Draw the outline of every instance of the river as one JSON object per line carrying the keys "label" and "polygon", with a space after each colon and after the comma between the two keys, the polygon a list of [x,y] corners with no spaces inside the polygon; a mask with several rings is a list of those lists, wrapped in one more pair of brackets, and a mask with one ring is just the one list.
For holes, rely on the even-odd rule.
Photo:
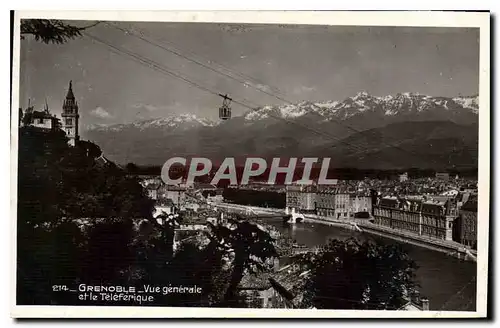
{"label": "river", "polygon": [[[465,311],[476,311],[476,262],[466,262],[442,253],[411,245],[403,244],[404,248],[417,264],[416,278],[419,285],[421,295],[429,299],[430,310]],[[299,243],[311,247],[324,244],[330,239],[334,238],[343,240],[351,237],[355,237],[364,240],[368,238],[380,238],[343,228],[314,223],[300,223],[294,224],[284,223],[279,219],[268,219],[266,223],[273,225],[283,234],[294,239]],[[395,241],[384,238],[383,242],[395,243]]]}

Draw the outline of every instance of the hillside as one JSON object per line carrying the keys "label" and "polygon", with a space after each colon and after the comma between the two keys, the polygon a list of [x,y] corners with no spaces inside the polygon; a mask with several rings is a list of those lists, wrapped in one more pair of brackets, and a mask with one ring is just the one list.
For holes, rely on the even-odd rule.
{"label": "hillside", "polygon": [[428,122],[404,122],[390,124],[384,127],[372,129],[355,134],[338,142],[311,149],[309,154],[313,155],[318,154],[332,158],[332,166],[341,167],[350,167],[364,169],[403,169],[411,167],[441,169],[463,169],[477,167],[478,124],[461,125],[444,121],[430,121]]}

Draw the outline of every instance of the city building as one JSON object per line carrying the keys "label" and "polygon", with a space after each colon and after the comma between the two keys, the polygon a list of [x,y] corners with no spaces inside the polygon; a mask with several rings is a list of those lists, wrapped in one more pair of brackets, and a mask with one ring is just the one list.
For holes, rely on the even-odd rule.
{"label": "city building", "polygon": [[424,202],[422,205],[422,231],[421,235],[444,240],[452,241],[453,223],[458,215],[458,213],[455,200],[448,200],[445,202]]}
{"label": "city building", "polygon": [[[275,272],[269,279],[273,288],[274,296],[273,303],[274,301],[274,308],[298,308],[301,303],[304,296],[305,285],[312,272],[308,269],[296,264],[288,264]],[[315,309],[311,305],[310,309]]]}
{"label": "city building", "polygon": [[200,204],[199,204],[195,202],[187,202],[183,204],[182,203],[181,208],[180,206],[181,210],[190,211],[194,213],[197,213],[200,209],[201,208]]}
{"label": "city building", "polygon": [[207,202],[212,203],[219,204],[223,202],[224,200],[223,194],[223,190],[221,189],[216,189],[216,190],[212,192],[208,192],[206,198]]}
{"label": "city building", "polygon": [[459,210],[469,199],[477,199],[477,192],[468,190],[469,191],[461,191],[457,196],[458,202],[458,206]]}
{"label": "city building", "polygon": [[452,189],[448,190],[442,193],[440,196],[443,196],[451,198],[457,197],[459,193],[459,191],[455,189]]}
{"label": "city building", "polygon": [[417,234],[421,234],[421,216],[419,212],[421,202],[407,200],[403,203],[397,197],[385,197],[380,199],[378,203],[373,207],[374,223],[380,225],[396,229],[405,230]]}
{"label": "city building", "polygon": [[402,311],[429,311],[429,300],[426,298],[417,299],[415,298],[410,298],[407,303],[398,310]]}
{"label": "city building", "polygon": [[372,209],[372,198],[369,196],[355,194],[351,194],[350,197],[350,207],[349,212],[351,217],[353,217],[358,213],[364,212],[371,213]]}
{"label": "city building", "polygon": [[316,187],[314,186],[291,185],[286,187],[286,210],[292,213],[292,209],[295,209],[295,212],[315,214],[316,212]]}
{"label": "city building", "polygon": [[169,199],[167,199],[163,200],[157,201],[154,207],[154,212],[153,217],[155,218],[160,215],[164,213],[168,215],[176,213],[175,206],[173,202]]}
{"label": "city building", "polygon": [[348,219],[350,216],[350,194],[343,191],[338,188],[329,189],[323,190],[318,191],[316,195],[316,209],[317,215],[323,216],[327,218],[340,219]]}
{"label": "city building", "polygon": [[264,273],[257,274],[248,274],[244,275],[240,283],[237,288],[240,292],[245,298],[250,307],[255,308],[273,308],[274,301],[274,291],[270,282],[269,281],[269,275]]}
{"label": "city building", "polygon": [[66,98],[63,104],[63,111],[62,115],[63,121],[63,129],[69,139],[69,144],[73,146],[78,142],[80,138],[79,133],[79,120],[78,105],[73,92],[72,87],[72,81],[69,82],[69,87]]}
{"label": "city building", "polygon": [[305,186],[293,185],[286,188],[286,213],[316,214],[321,216],[339,219],[346,219],[350,217],[354,217],[356,213],[366,212],[370,213],[372,209],[372,198],[361,193],[349,193],[343,188],[338,187],[332,188],[320,189],[315,186]]}
{"label": "city building", "polygon": [[300,201],[301,195],[300,197],[302,186],[291,185],[286,187],[286,208],[289,209],[295,208],[296,209],[300,208]]}
{"label": "city building", "polygon": [[159,197],[163,199],[169,199],[173,201],[173,203],[179,206],[185,203],[186,199],[186,188],[178,186],[172,185],[167,185],[163,183],[162,183],[159,189]]}
{"label": "city building", "polygon": [[459,226],[459,242],[474,249],[477,249],[477,198],[473,196],[468,199],[462,206],[459,211],[459,216],[457,219],[457,223]]}
{"label": "city building", "polygon": [[393,197],[391,198],[387,197],[379,200],[378,204],[374,206],[374,223],[394,229],[405,231],[423,236],[444,240],[453,240],[453,223],[458,215],[456,201],[453,199],[449,199],[445,202],[435,201],[420,201],[410,200]]}
{"label": "city building", "polygon": [[404,182],[408,180],[408,173],[406,172],[400,175],[399,176],[399,180],[400,182]]}
{"label": "city building", "polygon": [[26,111],[23,115],[23,126],[32,126],[43,129],[48,130],[52,130],[56,129],[60,127],[60,122],[58,118],[50,113],[47,103],[43,111],[36,111],[33,106],[29,106]]}
{"label": "city building", "polygon": [[158,192],[161,186],[161,184],[159,183],[150,183],[152,184],[148,184],[145,188],[147,192],[148,197],[154,200],[156,200],[160,197],[158,197],[159,192]]}
{"label": "city building", "polygon": [[161,184],[162,181],[160,177],[156,176],[145,175],[141,175],[137,177],[140,179],[141,186],[146,187],[151,184],[157,184],[157,185]]}

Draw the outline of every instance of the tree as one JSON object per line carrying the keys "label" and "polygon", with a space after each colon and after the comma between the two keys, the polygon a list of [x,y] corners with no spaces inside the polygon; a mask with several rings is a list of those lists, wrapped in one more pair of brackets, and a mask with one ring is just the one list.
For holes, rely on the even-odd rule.
{"label": "tree", "polygon": [[211,239],[213,243],[222,250],[234,253],[234,259],[232,265],[232,271],[228,286],[224,298],[224,306],[233,306],[237,301],[237,288],[242,279],[245,272],[256,272],[266,270],[268,261],[278,255],[274,245],[274,239],[270,236],[268,232],[261,230],[257,225],[245,220],[235,219],[230,219],[231,227],[220,225],[215,226],[210,224],[213,232]]}
{"label": "tree", "polygon": [[118,220],[107,219],[91,224],[88,229],[85,251],[85,257],[81,264],[83,273],[82,280],[89,284],[93,282],[98,284],[103,283],[118,284],[123,278],[121,273],[128,268],[133,261],[133,255],[130,245],[134,236],[133,222],[129,219],[122,219]]}
{"label": "tree", "polygon": [[97,22],[88,26],[82,27],[78,27],[65,23],[60,20],[38,19],[23,19],[21,22],[21,38],[24,39],[25,35],[33,35],[36,41],[40,41],[47,44],[52,43],[61,44],[66,42],[71,39],[81,36],[83,31],[100,23],[101,22]]}
{"label": "tree", "polygon": [[160,219],[163,223],[159,226],[163,242],[162,244],[165,246],[163,250],[164,254],[164,260],[167,264],[172,260],[174,251],[173,244],[174,246],[175,232],[175,228],[181,224],[182,218],[177,214],[167,214],[164,210],[160,215],[158,215],[156,219]]}
{"label": "tree", "polygon": [[399,245],[383,245],[368,241],[361,243],[355,239],[350,239],[345,241],[333,240],[318,254],[307,254],[300,257],[299,263],[311,271],[307,282],[304,287],[304,296],[300,307],[309,307],[313,306],[319,309],[354,309],[377,310],[396,310],[408,302],[406,297],[414,293],[416,286],[414,281],[416,266],[414,262]]}
{"label": "tree", "polygon": [[[66,284],[70,286],[81,280],[102,278],[109,281],[121,274],[133,261],[129,244],[133,235],[133,219],[141,218],[148,219],[152,218],[153,202],[146,196],[146,192],[135,178],[130,178],[115,165],[97,165],[95,158],[101,154],[98,146],[88,142],[78,143],[76,147],[69,147],[65,133],[60,130],[45,131],[32,126],[19,127],[17,251],[17,288],[18,304],[75,304],[75,298],[69,299],[64,298],[65,293],[51,293],[52,285]],[[110,238],[116,241],[114,248],[110,248],[109,242]],[[88,270],[83,270],[85,261],[89,262]],[[103,256],[107,257],[106,261],[100,260]]]}
{"label": "tree", "polygon": [[230,275],[230,271],[224,268],[222,258],[223,254],[214,249],[210,245],[200,248],[192,242],[187,242],[180,245],[169,267],[167,280],[165,284],[175,286],[199,286],[202,293],[171,294],[167,304],[178,306],[217,306],[223,298],[224,294]]}
{"label": "tree", "polygon": [[136,164],[132,163],[128,163],[126,166],[126,171],[131,174],[137,174],[139,172],[139,168]]}

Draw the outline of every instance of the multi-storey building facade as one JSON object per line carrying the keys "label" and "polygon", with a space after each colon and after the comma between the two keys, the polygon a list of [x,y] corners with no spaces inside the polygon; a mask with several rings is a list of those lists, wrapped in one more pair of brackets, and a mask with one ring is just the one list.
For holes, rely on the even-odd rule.
{"label": "multi-storey building facade", "polygon": [[162,184],[160,191],[161,197],[165,199],[170,199],[178,206],[185,203],[186,199],[186,188],[181,187],[172,185],[168,185]]}
{"label": "multi-storey building facade", "polygon": [[316,193],[315,189],[310,186],[306,186],[301,193],[300,196],[299,200],[300,206],[299,210],[303,213],[316,213]]}
{"label": "multi-storey building facade", "polygon": [[474,249],[477,249],[477,198],[473,197],[466,202],[460,209],[459,216],[457,220],[457,224],[459,224],[459,242]]}
{"label": "multi-storey building facade", "polygon": [[351,194],[340,188],[335,188],[321,189],[316,186],[300,186],[295,185],[286,187],[286,208],[290,213],[294,208],[296,212],[307,214],[315,214],[336,219],[346,219],[354,217],[355,213],[366,212],[371,213],[372,207],[372,197],[361,194]]}
{"label": "multi-storey building facade", "polygon": [[286,186],[286,207],[290,209],[292,208],[296,208],[296,209],[300,208],[300,202],[301,186],[290,185],[292,186]]}
{"label": "multi-storey building facade", "polygon": [[154,200],[157,200],[159,192],[158,192],[160,188],[160,184],[158,183],[152,183],[148,185],[145,188],[147,192],[148,197]]}
{"label": "multi-storey building facade", "polygon": [[453,223],[458,214],[456,203],[453,199],[448,200],[445,202],[431,202],[411,201],[403,199],[391,198],[383,198],[374,208],[375,223],[380,225],[417,234],[423,236],[444,240],[452,240]]}
{"label": "multi-storey building facade", "polygon": [[296,211],[303,213],[316,213],[316,188],[313,186],[306,186],[292,185],[286,187],[286,207],[290,212],[293,208]]}
{"label": "multi-storey building facade", "polygon": [[371,213],[372,207],[372,200],[370,196],[351,194],[350,197],[350,209],[349,211],[351,216],[354,216],[354,214],[362,212],[366,212]]}
{"label": "multi-storey building facade", "polygon": [[317,191],[316,200],[316,211],[318,215],[323,216],[327,218],[338,219],[348,219],[350,216],[350,195],[336,188],[332,189]]}

